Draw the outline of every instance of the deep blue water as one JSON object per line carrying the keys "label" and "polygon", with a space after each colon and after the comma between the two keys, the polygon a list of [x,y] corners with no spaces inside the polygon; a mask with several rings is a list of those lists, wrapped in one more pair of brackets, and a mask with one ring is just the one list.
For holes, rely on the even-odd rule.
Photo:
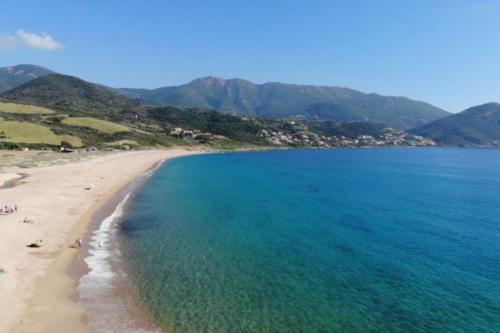
{"label": "deep blue water", "polygon": [[407,149],[304,150],[254,153],[215,154],[182,158],[168,162],[150,180],[133,200],[128,215],[121,226],[121,245],[132,284],[155,322],[165,330],[173,329],[177,332],[500,332],[500,150],[492,149]]}

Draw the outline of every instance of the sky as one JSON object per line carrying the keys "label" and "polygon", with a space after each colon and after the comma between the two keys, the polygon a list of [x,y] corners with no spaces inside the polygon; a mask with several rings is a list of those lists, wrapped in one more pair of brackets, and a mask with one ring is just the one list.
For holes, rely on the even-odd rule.
{"label": "sky", "polygon": [[364,1],[346,0],[240,0],[150,0],[146,1],[132,0],[1,0],[0,5],[0,67],[25,63],[41,65],[56,71],[114,87],[152,88],[186,83],[198,77],[213,76],[228,78],[238,77],[257,83],[272,82],[340,86],[387,95],[403,96],[428,102],[451,112],[457,112],[475,105],[500,100],[500,0],[368,0]]}

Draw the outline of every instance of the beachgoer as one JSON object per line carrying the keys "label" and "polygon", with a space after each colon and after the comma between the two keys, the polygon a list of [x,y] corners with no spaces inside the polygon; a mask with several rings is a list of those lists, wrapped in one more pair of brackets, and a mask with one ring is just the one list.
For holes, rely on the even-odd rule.
{"label": "beachgoer", "polygon": [[81,248],[82,244],[82,240],[81,238],[76,240],[75,239],[74,247],[77,248]]}
{"label": "beachgoer", "polygon": [[22,222],[25,223],[33,224],[34,222],[34,221],[30,219],[29,220],[26,216]]}

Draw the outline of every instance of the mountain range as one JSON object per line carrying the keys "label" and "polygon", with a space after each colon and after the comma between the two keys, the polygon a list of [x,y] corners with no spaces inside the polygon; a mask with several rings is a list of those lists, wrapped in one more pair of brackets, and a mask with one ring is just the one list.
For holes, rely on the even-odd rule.
{"label": "mountain range", "polygon": [[182,86],[166,87],[151,90],[122,88],[121,92],[130,98],[146,104],[165,104],[186,107],[199,107],[210,108],[226,112],[233,112],[267,118],[280,119],[284,118],[307,119],[316,119],[338,121],[366,121],[383,123],[388,126],[399,129],[407,129],[416,127],[449,115],[449,113],[427,103],[400,97],[382,96],[374,93],[368,94],[347,88],[277,83],[256,84],[242,79],[225,79],[213,77],[198,78]]}
{"label": "mountain range", "polygon": [[[41,148],[62,146],[69,147],[97,146],[104,147],[171,145],[175,144],[192,145],[203,144],[229,149],[243,145],[302,147],[321,147],[367,145],[376,145],[378,140],[389,140],[387,130],[382,124],[366,122],[352,122],[346,123],[317,120],[307,121],[275,120],[224,112],[203,108],[185,108],[161,105],[141,105],[133,101],[111,89],[70,76],[59,74],[50,74],[29,81],[0,95],[0,148],[11,148],[24,147]],[[390,138],[397,138],[399,144],[425,145],[431,143],[428,140],[392,130]],[[359,135],[371,135],[371,140],[360,142],[356,140]]]}
{"label": "mountain range", "polygon": [[[456,114],[450,114],[429,104],[402,97],[392,97],[364,93],[346,88],[275,83],[256,84],[240,79],[224,79],[212,77],[201,78],[184,85],[154,89],[116,89],[84,81],[78,78],[55,73],[48,69],[31,64],[0,68],[0,101],[22,103],[47,107],[68,116],[88,116],[131,124],[141,127],[153,126],[155,132],[158,126],[197,126],[204,130],[226,125],[216,123],[221,121],[233,123],[233,129],[226,131],[216,130],[222,133],[230,133],[234,137],[238,137],[236,132],[249,126],[242,126],[247,116],[260,125],[250,130],[256,135],[255,129],[267,126],[280,126],[297,119],[310,128],[327,128],[331,126],[321,122],[353,122],[358,130],[363,128],[362,123],[381,124],[429,138],[443,145],[500,145],[500,103],[490,103],[474,107]],[[211,111],[224,111],[238,117],[224,118]],[[285,119],[283,123],[273,122],[278,119]],[[132,122],[141,118],[142,124]],[[348,132],[355,132],[348,126]]]}
{"label": "mountain range", "polygon": [[[397,129],[407,129],[416,127],[447,116],[449,113],[427,103],[413,100],[403,97],[382,96],[374,93],[367,94],[352,89],[326,86],[299,85],[280,83],[255,84],[249,81],[240,79],[225,79],[212,77],[198,78],[184,85],[154,89],[107,88],[111,91],[117,92],[137,102],[145,104],[208,108],[220,111],[249,115],[272,119],[290,119],[346,121],[359,121],[378,122]],[[40,66],[28,65],[19,65],[0,69],[0,93],[17,87],[34,79],[55,73]]]}

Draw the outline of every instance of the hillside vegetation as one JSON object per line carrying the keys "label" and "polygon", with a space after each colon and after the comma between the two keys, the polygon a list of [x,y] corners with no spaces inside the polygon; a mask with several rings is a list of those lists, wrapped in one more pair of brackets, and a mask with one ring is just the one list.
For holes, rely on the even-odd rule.
{"label": "hillside vegetation", "polygon": [[115,123],[107,121],[89,117],[69,117],[71,118],[66,118],[62,120],[62,124],[73,126],[82,127],[94,129],[100,132],[108,134],[112,134],[120,132],[127,132],[132,131],[130,127]]}
{"label": "hillside vegetation", "polygon": [[500,104],[496,103],[489,103],[470,108],[460,113],[435,121],[413,130],[410,132],[428,137],[442,144],[449,145],[463,145],[467,146],[478,145],[500,146]]}
{"label": "hillside vegetation", "polygon": [[227,148],[242,146],[333,147],[424,145],[500,146],[500,104],[491,103],[471,108],[460,113],[452,115],[429,104],[405,98],[367,94],[347,88],[276,83],[255,84],[242,79],[201,78],[184,85],[154,89],[115,89],[85,81],[75,77],[55,73],[42,67],[29,65],[0,68],[0,147],[28,146],[57,148],[64,141],[66,145],[134,148],[142,146],[197,145],[201,144]]}
{"label": "hillside vegetation", "polygon": [[[73,77],[57,74],[52,74],[35,79],[4,93],[0,97],[9,110],[24,110],[24,112],[3,112],[3,126],[7,128],[16,125],[19,133],[25,133],[25,129],[31,126],[37,129],[36,135],[26,138],[25,134],[17,135],[10,129],[2,142],[23,145],[27,144],[57,146],[66,141],[65,145],[81,146],[124,147],[150,146],[179,144],[188,145],[208,145],[224,148],[232,148],[241,146],[314,147],[381,145],[426,145],[431,143],[422,138],[409,137],[403,132],[387,131],[384,125],[362,121],[335,122],[311,119],[304,120],[277,119],[243,115],[239,113],[224,113],[211,109],[195,107],[185,108],[170,106],[142,106],[111,89]],[[48,109],[53,112],[43,111]]]}
{"label": "hillside vegetation", "polygon": [[112,92],[110,90],[74,77],[57,74],[45,76],[31,81],[7,92],[1,96],[5,99],[21,103],[47,107],[54,110],[61,111],[67,114],[77,116],[87,116],[91,115],[116,120],[120,120],[124,111],[130,110],[135,107],[135,103],[131,102],[128,98]]}
{"label": "hillside vegetation", "polygon": [[122,94],[146,104],[165,104],[184,107],[199,107],[275,119],[288,118],[315,120],[350,121],[359,121],[378,122],[399,129],[406,129],[418,126],[449,115],[447,112],[426,103],[412,100],[401,97],[391,97],[374,94],[367,94],[347,88],[276,83],[254,84],[245,80],[208,77],[195,80],[185,85],[148,90],[144,89],[121,89]]}

